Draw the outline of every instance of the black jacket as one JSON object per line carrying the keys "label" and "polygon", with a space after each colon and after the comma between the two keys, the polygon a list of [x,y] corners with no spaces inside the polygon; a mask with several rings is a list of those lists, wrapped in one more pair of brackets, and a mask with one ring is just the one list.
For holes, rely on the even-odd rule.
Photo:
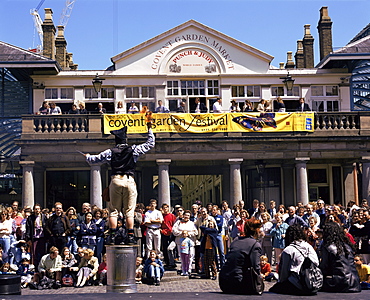
{"label": "black jacket", "polygon": [[260,243],[251,237],[239,237],[232,242],[229,253],[227,254],[226,261],[220,272],[219,277],[220,288],[226,293],[239,294],[251,294],[248,288],[252,286],[250,282],[246,282],[248,277],[247,272],[247,268],[250,266],[254,268],[259,275],[260,273],[260,257],[262,252]]}
{"label": "black jacket", "polygon": [[[36,216],[35,214],[31,214],[27,219],[26,224],[26,236],[25,234],[26,241],[32,241],[33,239],[34,234],[35,230],[35,224]],[[47,223],[47,219],[45,215],[43,214],[41,214],[41,219],[44,237],[46,237],[47,233],[46,231]]]}
{"label": "black jacket", "polygon": [[213,250],[215,251],[217,248],[217,240],[218,230],[215,228],[209,228],[205,226],[200,226],[200,228],[202,232],[202,236],[200,249],[200,253],[205,253],[205,246],[207,238],[208,235],[211,239],[211,242]]}
{"label": "black jacket", "polygon": [[351,292],[361,292],[360,281],[359,276],[354,264],[354,258],[352,250],[348,245],[344,245],[347,248],[348,254],[343,253],[339,255],[337,253],[337,249],[335,245],[330,245],[328,246],[323,246],[321,249],[321,253],[322,259],[320,265],[324,278],[323,286],[321,291],[330,292],[344,292],[342,293]]}

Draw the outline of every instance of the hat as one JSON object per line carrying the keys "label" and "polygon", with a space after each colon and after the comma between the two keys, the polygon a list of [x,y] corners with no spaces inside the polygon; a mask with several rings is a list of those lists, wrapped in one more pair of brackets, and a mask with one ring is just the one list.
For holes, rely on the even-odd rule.
{"label": "hat", "polygon": [[127,128],[126,126],[118,130],[113,130],[109,132],[115,136],[115,143],[118,144],[127,144]]}

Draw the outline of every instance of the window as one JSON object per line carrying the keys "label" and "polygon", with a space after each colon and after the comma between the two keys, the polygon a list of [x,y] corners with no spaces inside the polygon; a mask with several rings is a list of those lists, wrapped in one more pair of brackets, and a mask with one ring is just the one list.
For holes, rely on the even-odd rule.
{"label": "window", "polygon": [[73,88],[61,88],[61,97],[59,98],[64,99],[73,99]]}
{"label": "window", "polygon": [[244,86],[232,86],[232,97],[244,97],[245,95],[245,93]]}
{"label": "window", "polygon": [[298,86],[294,86],[292,90],[290,91],[287,90],[287,96],[293,96],[297,97],[301,96],[299,94],[299,88]]}
{"label": "window", "polygon": [[274,97],[280,96],[284,96],[284,87],[271,87],[271,92],[272,96],[276,96]]}
{"label": "window", "polygon": [[261,93],[260,92],[260,86],[247,86],[247,97],[260,97]]}
{"label": "window", "polygon": [[338,86],[311,86],[311,95],[314,97],[325,96],[329,97],[334,96],[339,96],[339,90]]}
{"label": "window", "polygon": [[339,111],[339,101],[333,100],[329,100],[323,101],[325,100],[317,101],[316,100],[312,102],[313,104],[313,109],[314,111],[331,112]]}
{"label": "window", "polygon": [[178,87],[179,89],[178,81],[167,81],[167,95],[170,96],[177,96],[179,95],[179,91]]}
{"label": "window", "polygon": [[219,81],[217,80],[207,80],[207,92],[209,96],[219,95]]}
{"label": "window", "polygon": [[98,93],[93,89],[95,88],[85,88],[85,98],[88,99],[98,98]]}
{"label": "window", "polygon": [[58,89],[56,88],[46,88],[45,91],[45,99],[58,99]]}
{"label": "window", "polygon": [[205,94],[205,82],[200,80],[196,80],[192,81],[181,81],[181,95],[187,95],[204,96]]}
{"label": "window", "polygon": [[114,88],[102,88],[101,91],[101,98],[109,98],[114,99]]}
{"label": "window", "polygon": [[153,87],[126,87],[126,98],[155,98],[155,88]]}

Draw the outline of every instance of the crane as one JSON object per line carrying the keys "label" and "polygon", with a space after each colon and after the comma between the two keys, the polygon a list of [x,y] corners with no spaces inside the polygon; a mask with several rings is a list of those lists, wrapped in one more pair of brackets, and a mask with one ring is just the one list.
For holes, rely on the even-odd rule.
{"label": "crane", "polygon": [[74,4],[77,1],[75,0],[66,0],[65,6],[62,13],[60,18],[59,25],[61,25],[65,28],[67,24],[73,8]]}
{"label": "crane", "polygon": [[33,17],[34,25],[39,37],[40,43],[40,45],[36,47],[39,53],[42,48],[43,44],[43,36],[42,25],[42,21],[40,16],[38,12],[45,0],[41,0],[37,7],[33,9],[31,9],[30,13]]}
{"label": "crane", "polygon": [[[33,9],[31,9],[30,13],[33,17],[35,31],[37,31],[39,37],[40,43],[33,51],[35,51],[39,53],[42,51],[43,47],[43,36],[42,23],[43,23],[40,16],[38,12],[41,7],[45,1],[46,0],[41,0],[37,7]],[[64,9],[63,10],[60,18],[59,25],[61,25],[65,28],[67,24],[73,8],[74,4],[77,0],[66,0]]]}

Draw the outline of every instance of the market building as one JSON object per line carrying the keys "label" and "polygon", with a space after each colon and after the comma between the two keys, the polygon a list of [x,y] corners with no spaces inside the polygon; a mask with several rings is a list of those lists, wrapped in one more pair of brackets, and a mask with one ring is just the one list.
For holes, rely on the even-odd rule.
{"label": "market building", "polygon": [[[107,120],[127,120],[129,109],[133,104],[141,111],[145,105],[153,112],[159,99],[169,109],[168,120],[175,120],[178,107],[183,102],[184,118],[215,119],[212,106],[218,98],[222,98],[222,112],[218,117],[233,120],[228,110],[233,99],[241,110],[248,99],[255,109],[262,98],[266,100],[266,108],[273,110],[278,96],[283,99],[287,112],[283,118],[305,114],[296,112],[300,97],[315,111],[305,129],[282,130],[280,125],[267,128],[264,116],[254,113],[254,121],[262,125],[256,129],[221,130],[198,132],[160,130],[156,132],[156,147],[139,160],[136,176],[140,202],[148,203],[150,198],[158,198],[160,203],[181,203],[188,208],[195,200],[217,203],[226,200],[233,205],[243,198],[249,207],[255,198],[267,203],[273,199],[279,204],[289,205],[323,198],[326,203],[346,203],[350,200],[369,197],[370,157],[369,153],[370,113],[358,110],[359,104],[353,97],[354,93],[366,99],[366,87],[359,92],[351,85],[354,72],[369,59],[370,51],[364,51],[359,55],[346,56],[332,49],[331,22],[326,6],[320,10],[319,30],[321,63],[314,67],[314,43],[310,25],[304,25],[303,39],[297,41],[297,53],[287,52],[287,62],[275,68],[271,64],[273,56],[193,20],[186,22],[111,58],[112,65],[105,70],[78,70],[67,50],[62,27],[58,27],[56,39],[51,9],[45,9],[44,33],[44,55],[33,54],[31,61],[43,59],[52,65],[39,70],[31,70],[28,74],[30,85],[29,110],[22,118],[22,131],[16,143],[21,149],[19,160],[23,174],[22,199],[24,205],[32,205],[37,202],[49,207],[57,200],[68,206],[79,206],[86,201],[102,206],[101,191],[108,184],[110,171],[107,165],[88,165],[79,152],[97,153],[113,146],[113,138],[108,133]],[[36,115],[43,101],[53,102],[67,113],[73,104],[85,106],[89,114]],[[193,111],[196,97],[207,107],[208,112],[194,117]],[[145,133],[133,130],[129,137],[130,143],[145,142]],[[96,92],[92,82],[103,78],[101,88]],[[114,114],[119,102],[123,106],[120,117]],[[96,109],[101,102],[107,114],[99,114]],[[285,84],[287,79],[295,81],[292,88]],[[366,44],[367,36],[358,39]],[[275,114],[276,121],[283,115]],[[2,68],[11,68],[3,63]],[[285,127],[292,121],[285,121]]]}

